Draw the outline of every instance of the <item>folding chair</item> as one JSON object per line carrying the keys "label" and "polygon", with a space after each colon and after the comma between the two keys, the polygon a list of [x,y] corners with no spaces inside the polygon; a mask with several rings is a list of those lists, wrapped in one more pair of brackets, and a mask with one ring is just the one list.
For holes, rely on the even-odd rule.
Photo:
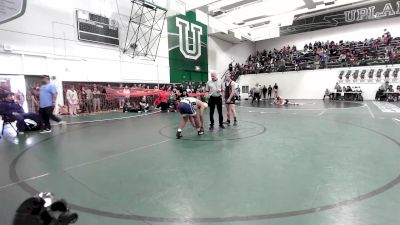
{"label": "folding chair", "polygon": [[4,115],[2,115],[3,124],[2,129],[1,135],[3,136],[5,127],[7,124],[11,126],[16,133],[18,134],[18,132],[17,128],[13,126],[13,124],[12,123],[16,120],[13,120],[10,118]]}

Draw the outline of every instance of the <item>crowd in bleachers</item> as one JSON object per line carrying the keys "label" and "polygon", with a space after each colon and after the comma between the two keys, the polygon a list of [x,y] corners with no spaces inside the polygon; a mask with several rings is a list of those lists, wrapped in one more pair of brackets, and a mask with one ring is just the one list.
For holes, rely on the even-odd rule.
{"label": "crowd in bleachers", "polygon": [[283,46],[280,50],[276,49],[270,50],[258,51],[254,54],[249,56],[244,64],[237,63],[236,65],[230,64],[228,69],[237,77],[242,74],[264,73],[318,69],[323,68],[333,68],[355,66],[382,65],[398,63],[400,60],[400,37],[392,37],[389,31],[385,29],[384,33],[381,37],[368,39],[367,37],[364,41],[341,41],[337,42],[331,41],[324,41],[326,42],[316,41],[313,43],[306,43],[302,49],[295,46]]}

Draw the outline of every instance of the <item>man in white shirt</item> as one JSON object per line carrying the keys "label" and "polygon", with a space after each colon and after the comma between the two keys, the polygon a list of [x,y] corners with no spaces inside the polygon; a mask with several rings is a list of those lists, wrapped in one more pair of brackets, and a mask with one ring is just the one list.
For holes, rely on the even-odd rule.
{"label": "man in white shirt", "polygon": [[215,107],[217,107],[219,118],[219,127],[223,129],[224,127],[223,123],[222,104],[222,94],[223,86],[222,81],[220,81],[217,77],[217,76],[216,72],[212,72],[211,75],[211,80],[207,82],[207,84],[206,89],[209,95],[209,100],[208,104],[210,109],[210,130],[214,129],[214,115]]}
{"label": "man in white shirt", "polygon": [[77,107],[79,103],[77,91],[76,92],[75,88],[73,84],[70,89],[67,90],[66,94],[66,98],[67,98],[70,115],[73,116],[77,115]]}
{"label": "man in white shirt", "polygon": [[261,88],[258,83],[257,83],[255,87],[254,88],[253,93],[252,104],[257,98],[258,103],[260,102],[261,94],[260,95],[261,89]]}

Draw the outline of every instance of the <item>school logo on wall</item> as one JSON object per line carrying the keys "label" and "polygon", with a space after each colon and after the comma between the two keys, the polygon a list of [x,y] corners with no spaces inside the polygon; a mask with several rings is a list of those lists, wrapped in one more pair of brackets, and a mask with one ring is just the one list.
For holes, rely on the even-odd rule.
{"label": "school logo on wall", "polygon": [[4,0],[0,0],[0,24],[10,21],[17,18],[21,16],[25,13],[26,5],[26,0],[14,0],[10,1]]}
{"label": "school logo on wall", "polygon": [[196,20],[196,13],[191,11],[186,13],[186,15],[180,15],[168,18],[168,41],[171,82],[192,81],[202,81],[208,77],[208,65],[207,42],[207,26],[204,24]]}
{"label": "school logo on wall", "polygon": [[[194,24],[191,23],[180,18],[176,18],[176,26],[178,27],[179,31],[179,47],[180,51],[185,57],[185,58],[197,60],[201,55],[201,37],[203,34],[203,30],[201,26]],[[189,34],[189,30],[190,28],[191,35]],[[189,39],[193,40],[190,43]],[[192,43],[191,45],[189,44]]]}

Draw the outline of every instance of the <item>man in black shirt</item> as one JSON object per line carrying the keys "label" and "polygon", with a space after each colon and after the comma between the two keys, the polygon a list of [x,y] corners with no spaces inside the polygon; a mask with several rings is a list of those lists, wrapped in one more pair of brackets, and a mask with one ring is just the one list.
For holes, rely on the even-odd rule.
{"label": "man in black shirt", "polygon": [[266,99],[266,95],[268,90],[265,85],[264,85],[262,89],[263,97],[263,99]]}
{"label": "man in black shirt", "polygon": [[268,90],[268,99],[272,99],[272,89],[271,85],[269,85]]}
{"label": "man in black shirt", "polygon": [[261,92],[261,88],[258,83],[257,83],[255,87],[254,86],[253,94],[252,103],[254,103],[254,102],[257,98],[258,104],[260,101],[261,95],[260,97]]}
{"label": "man in black shirt", "polygon": [[278,86],[276,82],[273,88],[274,92],[274,98],[277,98],[278,96]]}

